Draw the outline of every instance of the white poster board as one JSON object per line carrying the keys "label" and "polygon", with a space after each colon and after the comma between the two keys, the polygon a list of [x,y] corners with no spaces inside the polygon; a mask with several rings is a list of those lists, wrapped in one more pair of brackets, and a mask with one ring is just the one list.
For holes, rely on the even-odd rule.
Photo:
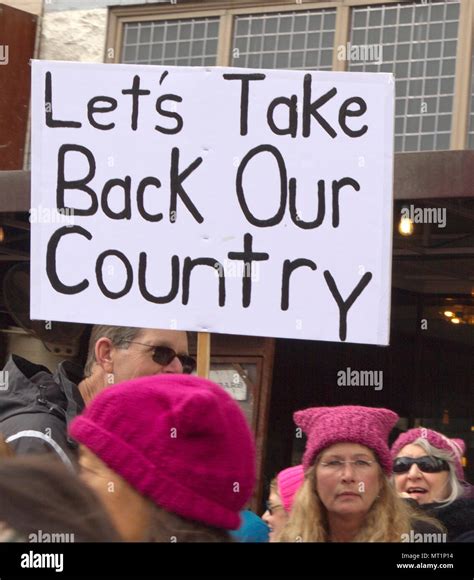
{"label": "white poster board", "polygon": [[37,319],[388,345],[391,283],[394,82],[391,74],[342,73],[221,68],[143,66],[37,61],[32,62],[32,259],[31,317]]}

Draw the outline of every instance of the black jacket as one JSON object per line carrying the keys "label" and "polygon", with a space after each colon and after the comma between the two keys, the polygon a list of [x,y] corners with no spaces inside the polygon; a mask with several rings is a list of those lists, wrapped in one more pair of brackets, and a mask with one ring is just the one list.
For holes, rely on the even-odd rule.
{"label": "black jacket", "polygon": [[447,505],[440,503],[423,504],[419,506],[430,515],[438,519],[445,527],[447,531],[447,541],[456,541],[459,536],[474,531],[474,498],[466,497],[462,497]]}
{"label": "black jacket", "polygon": [[67,429],[71,420],[83,410],[84,402],[77,386],[82,378],[82,368],[71,361],[62,361],[53,375],[46,367],[36,364],[13,354],[3,369],[3,381],[0,387],[0,432],[17,454],[55,452],[67,466],[71,466],[76,461],[77,445],[67,434]]}

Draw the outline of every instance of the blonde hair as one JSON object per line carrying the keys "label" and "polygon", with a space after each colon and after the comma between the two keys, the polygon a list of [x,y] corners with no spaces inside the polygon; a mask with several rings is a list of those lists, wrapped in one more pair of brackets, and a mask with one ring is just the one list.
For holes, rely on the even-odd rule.
{"label": "blonde hair", "polygon": [[[381,486],[378,496],[370,508],[362,526],[353,540],[355,542],[401,542],[404,534],[409,534],[416,520],[428,523],[442,530],[442,526],[436,520],[418,512],[398,496],[378,463]],[[281,542],[327,542],[331,541],[326,509],[318,496],[315,485],[316,465],[314,465],[306,472],[304,482],[296,494],[289,520],[277,540]]]}
{"label": "blonde hair", "polygon": [[272,493],[274,493],[278,495],[279,496],[280,495],[279,492],[277,479],[276,477],[272,479],[269,485],[269,495]]}

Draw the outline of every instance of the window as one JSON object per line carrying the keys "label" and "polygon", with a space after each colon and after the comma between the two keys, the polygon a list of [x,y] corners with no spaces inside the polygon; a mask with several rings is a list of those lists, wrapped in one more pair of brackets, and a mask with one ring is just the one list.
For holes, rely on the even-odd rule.
{"label": "window", "polygon": [[161,21],[124,23],[124,38],[122,50],[122,63],[165,65],[202,66],[216,65],[219,28],[219,18],[204,18],[200,19],[166,20]]}
{"label": "window", "polygon": [[395,150],[399,152],[442,150],[464,147],[464,138],[468,133],[469,147],[474,149],[474,79],[471,92],[471,113],[468,119],[464,111],[468,88],[460,79],[466,78],[466,66],[456,66],[457,51],[470,45],[474,31],[464,25],[470,17],[467,0],[365,0],[332,0],[319,7],[317,2],[280,4],[278,0],[216,0],[212,2],[195,0],[179,4],[162,3],[132,8],[112,8],[111,13],[118,25],[112,26],[108,46],[116,45],[121,63],[198,66],[218,65],[260,69],[331,70],[334,62],[337,70],[372,72],[393,72],[396,80]]}
{"label": "window", "polygon": [[459,0],[432,0],[428,3],[392,4],[377,6],[353,7],[350,46],[381,45],[382,57],[379,62],[362,62],[349,60],[348,71],[393,72],[396,78],[395,86],[396,94],[395,151],[449,150],[450,144],[459,15]]}
{"label": "window", "polygon": [[336,10],[329,10],[307,11],[237,16],[235,20],[232,55],[232,66],[258,68],[274,69],[278,68],[289,69],[331,70],[335,30]]}

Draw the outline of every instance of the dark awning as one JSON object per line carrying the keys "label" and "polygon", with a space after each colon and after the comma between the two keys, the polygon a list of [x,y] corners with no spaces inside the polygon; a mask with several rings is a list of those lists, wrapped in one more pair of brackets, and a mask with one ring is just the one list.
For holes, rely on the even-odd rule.
{"label": "dark awning", "polygon": [[474,151],[468,150],[461,150],[457,151],[441,151],[406,153],[399,153],[395,155],[394,173],[394,198],[400,200],[409,200],[433,198],[449,198],[474,197]]}

